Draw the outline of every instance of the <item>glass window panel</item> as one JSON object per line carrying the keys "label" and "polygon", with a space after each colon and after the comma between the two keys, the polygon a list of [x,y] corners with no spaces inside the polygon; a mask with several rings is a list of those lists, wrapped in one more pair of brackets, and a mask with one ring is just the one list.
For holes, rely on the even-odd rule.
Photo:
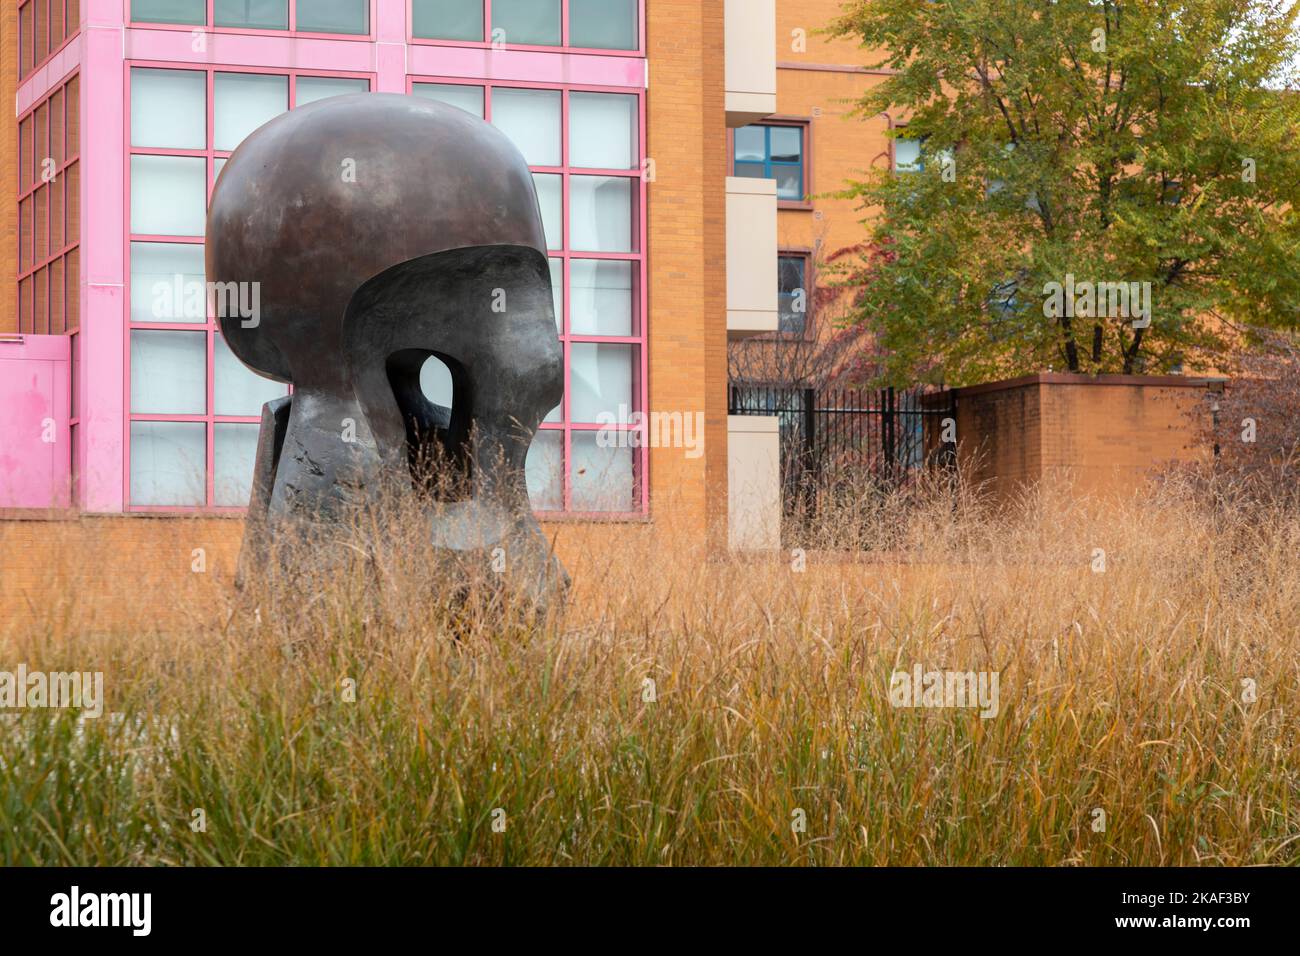
{"label": "glass window panel", "polygon": [[735,157],[737,161],[764,162],[766,158],[766,128],[761,126],[747,126],[735,130]]}
{"label": "glass window panel", "polygon": [[130,497],[132,505],[177,506],[202,506],[206,499],[206,426],[201,423],[149,422],[132,422],[131,427],[130,468]]}
{"label": "glass window panel", "polygon": [[131,322],[136,323],[164,322],[169,323],[189,322],[204,323],[207,318],[207,306],[204,251],[203,244],[187,243],[144,243],[133,242],[130,247],[131,263]]}
{"label": "glass window panel", "polygon": [[563,249],[562,194],[562,177],[554,174],[534,174],[533,177],[543,220],[546,241],[549,249]]}
{"label": "glass window panel", "polygon": [[601,414],[617,416],[619,420],[624,420],[631,414],[634,349],[632,345],[595,343],[573,343],[570,348],[571,358],[570,378],[571,382],[571,421],[586,423],[599,423]]}
{"label": "glass window panel", "polygon": [[610,336],[631,336],[633,332],[633,262],[573,259],[571,263],[571,295],[572,299],[571,332],[576,334]]}
{"label": "glass window panel", "polygon": [[559,46],[561,40],[561,0],[493,0],[492,11],[493,42],[516,44]]}
{"label": "glass window panel", "polygon": [[206,412],[206,333],[163,330],[132,330],[130,337],[131,359],[131,412],[138,414],[177,414],[200,415]]}
{"label": "glass window panel", "polygon": [[316,77],[300,76],[297,80],[296,86],[295,105],[300,106],[334,96],[369,92],[369,81],[361,78]]}
{"label": "glass window panel", "polygon": [[554,309],[556,320],[557,333],[563,331],[564,284],[563,269],[563,260],[553,258],[548,260],[552,285]]}
{"label": "glass window panel", "polygon": [[744,163],[735,163],[734,176],[742,178],[766,178],[766,170],[764,164]]}
{"label": "glass window panel", "polygon": [[369,33],[368,15],[369,0],[296,0],[296,31],[303,32],[363,35]]}
{"label": "glass window panel", "polygon": [[207,181],[206,160],[202,158],[132,155],[131,160],[131,229],[134,234],[149,235],[203,236],[205,230]]}
{"label": "glass window panel", "polygon": [[778,297],[779,331],[790,333],[800,333],[804,331],[808,297],[805,286],[805,261],[804,257],[782,256],[778,262]]}
{"label": "glass window panel", "polygon": [[214,22],[215,26],[287,30],[288,26],[288,0],[213,0]]}
{"label": "glass window panel", "polygon": [[770,128],[770,141],[771,157],[774,162],[800,162],[802,158],[802,130],[797,127],[787,127],[775,126]]}
{"label": "glass window panel", "polygon": [[288,76],[266,74],[217,73],[214,79],[214,146],[220,150],[233,150],[252,132],[287,109],[288,95]]}
{"label": "glass window panel", "polygon": [[135,22],[147,22],[193,24],[206,24],[206,0],[131,0],[131,19]]}
{"label": "glass window panel", "polygon": [[412,85],[414,95],[436,100],[457,107],[482,119],[484,115],[484,89],[480,86],[449,84],[416,83]]}
{"label": "glass window panel", "polygon": [[570,241],[572,249],[597,252],[629,252],[633,250],[632,222],[632,188],[634,180],[627,177],[572,176],[570,180]]}
{"label": "glass window panel", "polygon": [[777,195],[779,199],[795,201],[803,201],[804,195],[801,167],[773,165],[772,169],[777,185]]}
{"label": "glass window panel", "polygon": [[636,0],[570,0],[569,45],[575,47],[625,50],[634,50],[638,48],[638,6]]}
{"label": "glass window panel", "polygon": [[894,141],[895,161],[895,172],[914,172],[921,170],[921,144],[919,140],[913,139],[899,138]]}
{"label": "glass window panel", "polygon": [[483,12],[484,8],[482,0],[413,0],[413,37],[462,41],[484,41]]}
{"label": "glass window panel", "polygon": [[443,361],[435,356],[430,356],[421,367],[420,378],[420,387],[425,398],[434,404],[447,408],[452,408],[454,399],[454,384],[450,370]]}
{"label": "glass window panel", "polygon": [[570,95],[570,166],[605,169],[629,169],[639,167],[638,132],[638,97],[631,95],[575,92]]}
{"label": "glass window panel", "polygon": [[214,339],[214,398],[215,414],[222,416],[259,417],[264,404],[288,394],[288,386],[253,372],[235,356],[222,336],[218,335]]}
{"label": "glass window panel", "polygon": [[[571,505],[573,510],[581,512],[629,512],[634,510],[633,449],[629,447],[602,447],[598,432],[573,432],[571,442],[573,460],[571,467]],[[613,445],[607,433],[603,440],[606,445]]]}
{"label": "glass window panel", "polygon": [[260,425],[254,424],[218,423],[214,425],[213,458],[213,487],[214,505],[222,507],[246,507],[250,502]]}
{"label": "glass window panel", "polygon": [[520,150],[530,166],[561,166],[561,92],[554,90],[508,89],[494,89],[492,96],[492,123],[505,133]]}
{"label": "glass window panel", "polygon": [[206,145],[206,72],[181,70],[133,68],[131,72],[131,140],[133,146],[177,149],[203,149]]}
{"label": "glass window panel", "polygon": [[214,159],[213,180],[214,185],[222,170],[227,162],[226,158],[219,157]]}
{"label": "glass window panel", "polygon": [[563,431],[544,430],[537,433],[528,452],[526,460],[526,481],[532,509],[539,511],[563,511]]}

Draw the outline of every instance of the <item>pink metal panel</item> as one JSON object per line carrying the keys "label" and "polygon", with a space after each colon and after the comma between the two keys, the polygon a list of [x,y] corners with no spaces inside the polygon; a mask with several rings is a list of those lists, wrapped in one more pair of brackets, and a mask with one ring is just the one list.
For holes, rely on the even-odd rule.
{"label": "pink metal panel", "polygon": [[62,335],[0,336],[0,508],[43,509],[70,506],[71,449],[69,420],[70,384],[70,338]]}
{"label": "pink metal panel", "polygon": [[644,89],[647,84],[646,61],[640,58],[570,53],[566,52],[505,49],[457,45],[412,44],[407,50],[410,74],[507,81],[527,81],[550,84]]}
{"label": "pink metal panel", "polygon": [[125,95],[122,80],[121,3],[101,0],[90,7],[103,18],[115,10],[118,29],[94,28],[83,31],[81,135],[82,153],[81,198],[82,221],[80,351],[78,392],[81,408],[79,431],[80,507],[91,512],[121,512],[125,421],[123,401],[125,338],[122,319],[125,258],[123,238],[125,226]]}
{"label": "pink metal panel", "polygon": [[133,26],[124,31],[126,59],[167,62],[171,64],[218,64],[226,66],[292,68],[310,70],[372,71],[376,46],[363,39],[311,38],[281,34],[205,31],[202,43],[195,43],[189,28],[158,29]]}

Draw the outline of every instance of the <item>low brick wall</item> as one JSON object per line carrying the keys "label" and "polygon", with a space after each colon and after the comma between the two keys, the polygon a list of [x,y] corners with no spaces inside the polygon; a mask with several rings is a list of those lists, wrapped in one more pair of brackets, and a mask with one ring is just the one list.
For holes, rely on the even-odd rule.
{"label": "low brick wall", "polygon": [[1213,452],[1205,442],[1211,413],[1207,393],[1222,389],[1222,380],[1173,376],[1091,376],[1049,373],[956,389],[958,460],[967,477],[997,497],[1009,498],[1024,488],[1040,484],[1067,486],[1077,494],[1131,494],[1153,473],[1171,464],[1203,460]]}

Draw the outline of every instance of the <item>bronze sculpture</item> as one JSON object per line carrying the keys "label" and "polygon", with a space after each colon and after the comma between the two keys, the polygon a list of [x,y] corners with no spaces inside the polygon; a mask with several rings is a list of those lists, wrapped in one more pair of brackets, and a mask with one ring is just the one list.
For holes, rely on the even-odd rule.
{"label": "bronze sculpture", "polygon": [[[260,283],[260,316],[219,316],[222,333],[235,355],[258,374],[293,385],[293,394],[264,408],[241,570],[257,565],[280,528],[327,526],[350,508],[363,506],[396,475],[416,486],[423,480],[416,463],[433,457],[463,478],[463,490],[428,511],[431,547],[481,561],[504,556],[515,578],[540,602],[565,578],[528,506],[524,461],[540,421],[563,397],[563,356],[556,330],[543,224],[530,170],[507,136],[475,116],[439,102],[392,94],[357,94],[320,100],[277,117],[250,135],[230,157],[215,186],[207,219],[206,266],[209,283]],[[452,371],[452,407],[435,406],[420,390],[419,369],[432,354]]]}

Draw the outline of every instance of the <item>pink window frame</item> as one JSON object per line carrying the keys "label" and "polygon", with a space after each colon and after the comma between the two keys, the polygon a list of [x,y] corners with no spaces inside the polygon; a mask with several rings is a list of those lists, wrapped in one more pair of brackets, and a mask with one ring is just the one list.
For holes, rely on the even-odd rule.
{"label": "pink window frame", "polygon": [[[54,58],[79,35],[81,10],[86,0],[80,0],[78,7],[78,21],[69,32],[67,19],[68,5],[73,0],[18,0],[15,22],[17,33],[17,66],[20,82],[37,72]],[[66,35],[57,46],[53,46],[52,17],[46,16],[47,52],[45,57],[38,61],[34,61],[32,65],[25,73],[22,69],[23,33],[21,26],[21,15],[24,7],[33,6],[44,1],[50,9],[59,4],[63,7],[64,13],[63,22]]]}
{"label": "pink window frame", "polygon": [[376,26],[377,8],[381,0],[368,0],[368,32],[364,34],[301,32],[296,29],[297,0],[288,0],[288,28],[284,30],[214,26],[214,0],[206,0],[206,18],[203,24],[136,22],[131,19],[131,0],[123,0],[124,5],[123,18],[124,24],[130,29],[141,29],[184,30],[201,29],[216,34],[223,34],[346,40],[374,42]]}
{"label": "pink window frame", "polygon": [[[627,50],[570,46],[570,0],[561,0],[561,44],[556,46],[504,43],[502,49],[535,52],[555,52],[559,51],[607,56],[639,57],[644,58],[646,54],[646,19],[645,0],[637,0],[638,45],[635,49]],[[485,40],[479,41],[463,41],[416,37],[413,32],[414,15],[413,0],[403,0],[407,5],[407,42],[416,45],[448,46],[484,49],[491,48],[492,0],[483,0]]]}
{"label": "pink window frame", "polygon": [[[35,214],[35,195],[38,189],[46,185],[39,177],[40,160],[32,153],[33,180],[25,189],[21,182],[23,168],[21,151],[25,144],[21,140],[21,124],[30,118],[35,131],[35,114],[43,106],[47,105],[60,90],[64,92],[63,162],[55,167],[55,179],[62,177],[71,166],[80,162],[82,145],[78,129],[78,152],[68,156],[69,127],[67,121],[68,86],[81,74],[75,69],[45,91],[44,95],[19,114],[15,122],[18,133],[20,151],[17,158],[19,186],[15,202],[16,226],[15,230],[17,259],[19,264],[15,285],[17,290],[17,321],[21,330],[24,305],[21,297],[22,283],[42,269],[51,268],[56,261],[63,260],[81,245],[80,228],[74,234],[67,228],[68,210],[68,194],[65,189],[63,206],[64,226],[64,246],[38,262],[35,256],[36,230],[25,236],[23,230],[22,203],[31,198],[33,203],[33,223]],[[63,334],[76,330],[80,324],[79,314],[69,321],[66,311],[67,305],[66,286],[67,276],[65,263],[64,270],[65,292],[61,300],[65,316]],[[45,235],[48,242],[51,237],[51,202],[45,203]],[[50,332],[48,325],[44,332],[35,329],[35,320],[28,334],[45,334]],[[28,244],[26,268],[23,264],[22,245]],[[51,306],[47,276],[46,306],[48,312]],[[86,213],[80,206],[80,196],[78,191],[79,217]],[[78,117],[82,106],[77,103]],[[82,170],[79,165],[79,183]]]}
{"label": "pink window frame", "polygon": [[[598,423],[573,422],[570,416],[571,376],[571,349],[573,344],[617,344],[633,346],[632,412],[648,411],[648,354],[647,185],[644,173],[646,152],[646,90],[635,88],[413,75],[407,77],[407,93],[412,93],[415,85],[429,83],[482,88],[484,95],[484,120],[491,122],[492,89],[531,89],[561,92],[561,166],[529,166],[535,174],[561,175],[562,248],[548,250],[548,258],[561,260],[564,286],[560,338],[564,354],[564,395],[559,422],[542,423],[540,431],[562,431],[563,511],[537,511],[538,516],[546,520],[565,519],[601,520],[642,519],[649,507],[648,450],[643,444],[632,448],[633,500],[636,506],[632,511],[593,512],[575,511],[572,507],[572,440],[574,432],[597,432],[604,427]],[[638,166],[631,169],[596,169],[569,165],[569,94],[574,92],[611,93],[638,97]],[[633,253],[588,252],[570,249],[570,176],[618,177],[636,180],[633,214]],[[634,262],[634,334],[629,336],[599,336],[571,333],[571,265],[572,259]],[[630,434],[639,429],[620,422],[616,430]]]}
{"label": "pink window frame", "polygon": [[[131,320],[131,271],[130,248],[132,242],[158,242],[202,245],[205,238],[138,234],[131,232],[131,157],[136,155],[173,156],[205,159],[209,199],[215,180],[215,161],[229,157],[233,151],[215,149],[214,74],[233,73],[284,76],[288,78],[288,109],[295,108],[298,77],[367,79],[372,92],[376,85],[376,73],[367,72],[240,66],[144,60],[124,61],[124,142],[126,152],[123,173],[124,234],[123,257],[123,320],[126,326],[123,344],[123,503],[126,512],[243,514],[247,507],[214,505],[215,426],[219,424],[260,424],[259,416],[232,416],[215,414],[215,337],[220,334],[216,321],[209,315],[204,323],[136,323]],[[206,413],[200,416],[157,413],[136,413],[131,410],[131,331],[135,330],[182,331],[206,335]],[[203,505],[135,505],[131,500],[131,425],[138,422],[200,423],[205,425],[205,489]],[[206,147],[202,149],[173,149],[132,146],[130,133],[131,101],[131,72],[132,68],[167,69],[206,73]]]}

